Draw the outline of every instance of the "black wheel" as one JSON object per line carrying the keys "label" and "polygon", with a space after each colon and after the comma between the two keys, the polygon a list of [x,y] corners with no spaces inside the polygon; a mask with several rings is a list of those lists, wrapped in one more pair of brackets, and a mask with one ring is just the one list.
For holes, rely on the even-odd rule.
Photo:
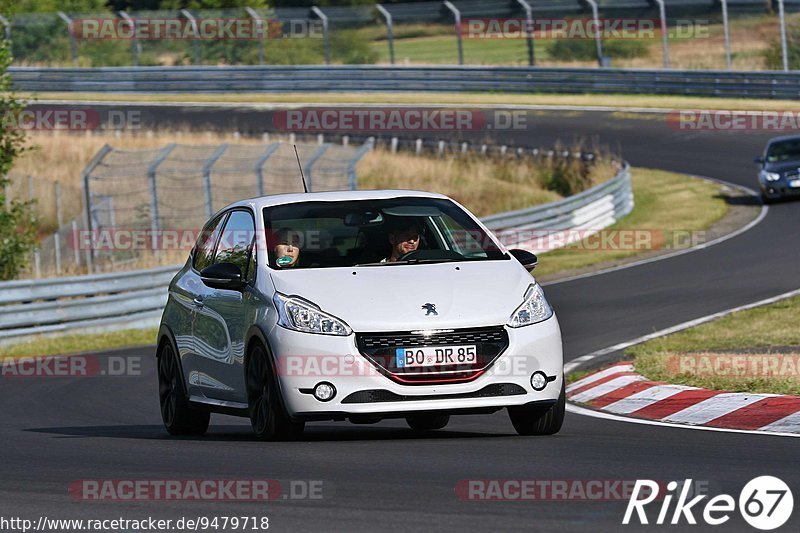
{"label": "black wheel", "polygon": [[249,412],[252,428],[258,438],[266,441],[295,439],[302,435],[304,428],[304,422],[295,422],[290,419],[285,410],[271,362],[265,348],[260,344],[256,344],[251,350],[248,356],[246,372]]}
{"label": "black wheel", "polygon": [[160,346],[158,356],[158,371],[160,408],[163,422],[168,432],[172,435],[202,435],[207,431],[210,418],[209,412],[193,408],[188,401],[185,391],[177,355],[170,341],[165,341]]}
{"label": "black wheel", "polygon": [[422,431],[420,432],[442,429],[448,424],[450,417],[449,415],[423,415],[410,416],[405,419],[410,428],[416,431]]}
{"label": "black wheel", "polygon": [[765,205],[769,205],[774,203],[774,200],[766,195],[762,193],[761,198],[763,204]]}
{"label": "black wheel", "polygon": [[556,403],[548,408],[544,408],[532,406],[524,407],[508,407],[509,416],[514,427],[518,434],[526,436],[535,435],[551,435],[557,433],[562,427],[565,415],[565,387],[563,383],[560,395]]}

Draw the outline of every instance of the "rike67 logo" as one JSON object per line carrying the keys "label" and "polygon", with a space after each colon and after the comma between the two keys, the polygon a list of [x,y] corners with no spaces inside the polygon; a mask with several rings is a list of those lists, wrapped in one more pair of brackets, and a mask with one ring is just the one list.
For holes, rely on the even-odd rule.
{"label": "rike67 logo", "polygon": [[[744,487],[738,497],[738,503],[732,495],[722,494],[713,497],[703,502],[709,496],[705,494],[697,495],[691,494],[692,480],[687,478],[681,487],[676,481],[668,482],[666,495],[659,494],[659,483],[651,480],[637,480],[621,523],[625,525],[636,523],[647,525],[653,517],[653,511],[659,510],[654,523],[659,525],[698,524],[696,514],[707,524],[714,526],[725,524],[737,509],[747,523],[760,530],[773,530],[785,524],[792,515],[794,501],[792,493],[787,484],[778,478],[770,476],[760,476],[749,481]],[[659,499],[659,503],[651,507],[649,518],[645,507]]]}

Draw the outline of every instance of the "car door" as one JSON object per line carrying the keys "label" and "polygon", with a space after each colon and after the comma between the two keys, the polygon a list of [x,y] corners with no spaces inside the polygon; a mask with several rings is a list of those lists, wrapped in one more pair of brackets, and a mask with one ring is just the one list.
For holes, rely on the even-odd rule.
{"label": "car door", "polygon": [[198,274],[199,270],[210,264],[213,259],[218,238],[224,220],[224,216],[218,216],[208,222],[201,232],[190,258],[190,265],[184,269],[183,275],[176,279],[170,288],[170,295],[171,305],[167,305],[167,311],[170,315],[163,320],[169,324],[172,330],[185,374],[187,380],[195,361],[195,346],[193,333],[197,302],[200,293],[204,287]]}
{"label": "car door", "polygon": [[[205,396],[212,399],[245,402],[243,362],[245,346],[245,334],[253,318],[253,312],[249,304],[252,298],[252,289],[249,285],[243,291],[212,288],[201,283],[195,310],[194,337],[197,359],[195,374],[189,376],[189,385]],[[232,263],[239,267],[245,280],[252,281],[256,273],[253,245],[255,233],[255,221],[250,209],[234,209],[229,213],[217,244],[212,264]]]}

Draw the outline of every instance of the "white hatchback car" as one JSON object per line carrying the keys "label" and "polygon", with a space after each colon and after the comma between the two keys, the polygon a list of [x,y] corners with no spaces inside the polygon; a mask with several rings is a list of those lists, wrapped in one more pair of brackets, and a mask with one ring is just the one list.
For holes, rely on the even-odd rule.
{"label": "white hatchback car", "polygon": [[160,406],[164,423],[170,434],[204,434],[212,411],[249,417],[257,437],[267,440],[299,437],[306,421],[335,420],[369,423],[388,418],[405,418],[412,429],[425,431],[443,428],[453,414],[489,413],[506,408],[518,434],[555,434],[562,426],[565,408],[562,343],[558,321],[542,290],[529,273],[536,264],[536,256],[523,250],[508,250],[471,213],[446,196],[424,192],[385,190],[274,195],[242,201],[222,209],[206,224],[188,260],[170,284],[168,302],[162,318],[157,347]]}

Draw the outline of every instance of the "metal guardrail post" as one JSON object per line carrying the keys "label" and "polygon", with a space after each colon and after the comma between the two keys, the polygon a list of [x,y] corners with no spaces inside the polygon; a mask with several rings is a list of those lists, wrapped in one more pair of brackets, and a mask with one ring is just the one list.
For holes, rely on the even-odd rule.
{"label": "metal guardrail post", "polygon": [[9,20],[5,17],[1,15],[0,16],[0,22],[4,27],[4,32],[5,40],[9,41],[10,43],[11,39],[11,25]]}
{"label": "metal guardrail post", "polygon": [[445,0],[443,4],[454,16],[458,50],[459,65],[463,65],[463,54],[461,19],[461,15],[459,10],[449,0]]}
{"label": "metal guardrail post", "polygon": [[318,147],[309,159],[305,166],[305,173],[307,180],[306,184],[309,192],[313,192],[312,183],[313,185],[313,167],[324,154],[330,146],[330,144],[323,144]]}
{"label": "metal guardrail post", "polygon": [[176,144],[172,143],[164,147],[150,164],[147,172],[148,176],[151,200],[151,245],[153,250],[157,252],[158,233],[160,229],[160,221],[158,199],[157,183],[156,176],[158,167],[171,152],[175,148]]}
{"label": "metal guardrail post", "polygon": [[66,23],[70,42],[70,46],[72,59],[73,64],[77,64],[77,46],[72,26],[72,19],[63,12],[58,10],[57,15]]}
{"label": "metal guardrail post", "polygon": [[376,4],[376,8],[385,20],[387,27],[387,32],[389,49],[390,57],[390,63],[395,64],[394,44],[393,29],[393,21],[391,13],[383,6],[380,4]]}
{"label": "metal guardrail post", "polygon": [[214,164],[223,154],[227,149],[230,146],[226,143],[219,146],[207,161],[203,164],[203,176],[205,191],[206,214],[206,218],[210,219],[214,212],[213,207],[212,189],[211,180],[211,170]]}
{"label": "metal guardrail post", "polygon": [[663,67],[669,70],[670,66],[668,44],[668,31],[666,17],[664,0],[653,0],[658,4],[661,30],[662,34],[662,47]]}
{"label": "metal guardrail post", "polygon": [[186,9],[182,9],[180,12],[183,16],[189,20],[192,27],[193,32],[194,36],[193,40],[194,58],[194,64],[198,65],[202,62],[200,61],[199,40],[199,30],[196,18]]}
{"label": "metal guardrail post", "polygon": [[603,55],[602,48],[600,24],[599,19],[598,6],[595,0],[585,0],[590,6],[592,10],[594,24],[596,29],[595,34],[596,49],[597,49],[598,66],[603,67]]}
{"label": "metal guardrail post", "polygon": [[265,151],[257,160],[254,166],[254,170],[256,175],[258,196],[264,196],[265,194],[263,170],[264,165],[273,153],[279,148],[281,143],[276,142],[269,145]]}
{"label": "metal guardrail post", "polygon": [[325,61],[326,65],[330,65],[330,55],[329,32],[329,27],[328,18],[326,14],[317,6],[311,6],[311,12],[321,20],[323,27],[323,35],[325,55]]}
{"label": "metal guardrail post", "polygon": [[788,58],[788,51],[786,31],[784,0],[777,0],[779,9],[780,33],[782,60],[782,66],[784,71],[789,71]]}
{"label": "metal guardrail post", "polygon": [[724,40],[725,51],[726,61],[727,70],[732,70],[732,65],[730,43],[730,33],[728,15],[728,11],[727,0],[720,0],[722,11],[723,22]]}
{"label": "metal guardrail post", "polygon": [[519,5],[524,9],[526,16],[526,26],[525,30],[527,45],[529,66],[535,66],[534,38],[533,33],[533,23],[532,8],[530,4],[527,0],[516,0]]}
{"label": "metal guardrail post", "polygon": [[365,154],[372,150],[374,146],[374,139],[370,138],[366,143],[359,148],[348,162],[347,168],[348,184],[350,190],[356,190],[357,186],[357,176],[355,170],[357,163],[363,158]]}
{"label": "metal guardrail post", "polygon": [[136,25],[133,19],[128,15],[126,11],[121,10],[117,12],[129,25],[131,29],[132,35],[131,51],[132,57],[132,62],[133,66],[138,66],[138,58],[139,48],[140,44],[136,38]]}
{"label": "metal guardrail post", "polygon": [[256,23],[258,29],[259,37],[259,64],[263,66],[265,59],[264,38],[263,27],[263,19],[255,10],[250,7],[245,7],[245,10],[251,18],[253,18]]}

